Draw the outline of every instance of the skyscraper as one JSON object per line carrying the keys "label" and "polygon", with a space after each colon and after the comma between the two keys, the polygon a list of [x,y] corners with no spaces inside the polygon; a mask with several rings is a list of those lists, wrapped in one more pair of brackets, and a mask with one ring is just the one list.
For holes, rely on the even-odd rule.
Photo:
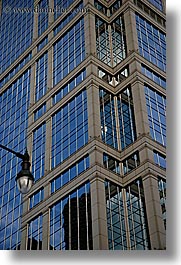
{"label": "skyscraper", "polygon": [[20,166],[20,161],[4,150],[0,150],[0,249],[55,250],[130,250],[166,249],[166,72],[166,31],[165,0],[113,0],[107,1],[99,0],[59,1],[44,0],[8,1],[2,0],[0,8],[1,16],[1,45],[0,96],[0,143],[19,152],[24,152],[26,145],[31,156],[32,172],[35,178],[35,183],[29,193],[22,197],[17,190],[15,179]]}

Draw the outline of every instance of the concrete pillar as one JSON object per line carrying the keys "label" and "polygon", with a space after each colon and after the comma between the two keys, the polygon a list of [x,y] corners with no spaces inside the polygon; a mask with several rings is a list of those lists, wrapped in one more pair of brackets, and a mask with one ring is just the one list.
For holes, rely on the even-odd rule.
{"label": "concrete pillar", "polygon": [[87,11],[84,16],[84,20],[85,44],[85,48],[86,56],[92,55],[96,55],[96,40],[95,23],[95,18],[94,14],[93,14],[89,11]]}
{"label": "concrete pillar", "polygon": [[49,5],[48,20],[48,26],[50,26],[54,21],[54,13],[52,12],[54,8],[54,1],[50,0],[49,1]]}
{"label": "concrete pillar", "polygon": [[147,217],[149,230],[150,239],[151,247],[152,250],[162,250],[166,249],[166,234],[163,221],[162,216],[160,201],[158,186],[158,181],[156,177],[150,175],[143,178],[143,184],[145,200]]}
{"label": "concrete pillar", "polygon": [[42,238],[42,250],[48,250],[49,248],[49,211],[47,211],[43,213],[43,223]]}
{"label": "concrete pillar", "polygon": [[36,78],[36,63],[34,63],[31,67],[31,73],[30,88],[30,106],[34,104],[35,102],[35,94]]}
{"label": "concrete pillar", "polygon": [[47,88],[50,89],[53,87],[53,45],[48,51],[48,65],[47,70],[48,74],[47,79]]}
{"label": "concrete pillar", "polygon": [[166,13],[166,0],[162,0],[163,8],[163,12]]}
{"label": "concrete pillar", "polygon": [[38,12],[34,12],[34,17],[33,32],[33,41],[35,41],[38,37]]}
{"label": "concrete pillar", "polygon": [[20,250],[26,250],[27,244],[28,233],[27,229],[27,225],[25,225],[25,226],[21,228],[21,241]]}
{"label": "concrete pillar", "polygon": [[101,137],[101,129],[100,112],[99,93],[99,88],[93,84],[92,84],[87,87],[87,97],[88,115],[88,127],[89,139],[97,137]]}
{"label": "concrete pillar", "polygon": [[101,179],[96,176],[90,181],[91,189],[91,202],[92,220],[92,224],[93,244],[93,249],[96,250],[107,250],[108,248],[108,244],[107,225],[106,204],[105,195],[105,191],[104,180]]}
{"label": "concrete pillar", "polygon": [[138,51],[139,47],[138,46],[138,42],[136,26],[135,14],[129,7],[124,14],[125,29],[126,33],[126,37],[127,51],[128,55],[133,51]]}
{"label": "concrete pillar", "polygon": [[136,128],[137,136],[138,137],[144,134],[148,135],[150,134],[150,130],[149,126],[147,110],[146,103],[145,95],[144,90],[144,84],[138,81],[136,81],[132,86],[132,92],[134,107],[134,112]]}

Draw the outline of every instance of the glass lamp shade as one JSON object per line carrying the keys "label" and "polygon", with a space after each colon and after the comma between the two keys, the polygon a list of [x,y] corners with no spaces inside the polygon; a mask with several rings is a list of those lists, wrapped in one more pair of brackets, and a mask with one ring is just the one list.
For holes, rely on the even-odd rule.
{"label": "glass lamp shade", "polygon": [[28,177],[29,176],[21,176],[21,177],[17,179],[17,185],[20,192],[20,193],[24,194],[28,193],[31,188],[33,184],[33,179]]}

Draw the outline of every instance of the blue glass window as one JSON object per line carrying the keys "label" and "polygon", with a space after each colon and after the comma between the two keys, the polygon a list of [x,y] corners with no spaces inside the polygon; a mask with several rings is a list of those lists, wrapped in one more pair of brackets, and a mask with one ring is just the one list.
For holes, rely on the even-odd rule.
{"label": "blue glass window", "polygon": [[48,36],[47,36],[38,44],[37,49],[38,53],[45,45],[46,47],[46,45],[48,42]]}
{"label": "blue glass window", "polygon": [[[22,1],[16,0],[2,0],[2,12],[0,22],[0,74],[4,72],[32,43],[33,31],[33,22],[34,12],[13,12],[17,8],[33,8],[34,0],[26,0]],[[9,12],[7,12],[7,7],[9,8]]]}
{"label": "blue glass window", "polygon": [[90,189],[90,183],[86,183],[63,198],[58,202],[50,208],[50,243],[49,250],[89,250],[93,249],[92,234],[91,206]]}
{"label": "blue glass window", "polygon": [[37,101],[44,96],[47,90],[47,74],[48,76],[47,67],[48,57],[48,53],[46,52],[45,54],[40,57],[36,63],[36,80],[35,97],[35,101]]}
{"label": "blue glass window", "polygon": [[27,250],[42,250],[42,231],[43,221],[43,217],[44,216],[40,215],[29,223],[28,228],[28,235]]}
{"label": "blue glass window", "polygon": [[30,197],[30,203],[29,207],[30,209],[34,207],[41,202],[44,198],[44,189],[42,188],[39,190]]}
{"label": "blue glass window", "polygon": [[156,141],[165,146],[166,144],[166,99],[159,93],[153,89],[145,85],[145,89],[146,103],[147,107],[148,117],[150,128],[150,133],[152,138]]}
{"label": "blue glass window", "polygon": [[40,36],[48,27],[48,13],[46,9],[48,8],[48,0],[41,0],[38,5],[38,11],[39,9],[38,16],[38,36]]}
{"label": "blue glass window", "polygon": [[142,64],[141,66],[142,68],[142,73],[149,78],[159,85],[165,89],[166,89],[166,79],[162,77],[158,74],[153,71],[149,68]]}
{"label": "blue glass window", "polygon": [[161,70],[166,71],[166,35],[145,19],[139,15],[137,13],[136,15],[136,23],[138,39],[139,47],[139,51],[140,55],[144,57],[147,60],[151,62],[161,69]]}
{"label": "blue glass window", "polygon": [[34,119],[35,121],[43,115],[46,111],[46,103],[45,103],[39,107],[34,113]]}
{"label": "blue glass window", "polygon": [[147,0],[151,3],[157,8],[161,11],[163,11],[163,7],[162,0]]}
{"label": "blue glass window", "polygon": [[51,182],[51,193],[53,193],[59,189],[73,179],[82,173],[89,168],[89,156],[87,156],[83,158],[76,163],[74,164],[68,169],[62,173],[52,181]]}
{"label": "blue glass window", "polygon": [[73,78],[64,86],[57,92],[56,93],[53,97],[53,104],[55,104],[59,101],[67,94],[82,82],[86,77],[86,69],[85,69],[79,73]]}
{"label": "blue glass window", "polygon": [[166,156],[163,155],[156,151],[154,151],[154,162],[161,167],[165,169],[166,169]]}
{"label": "blue glass window", "polygon": [[[0,148],[0,212],[0,249],[19,249],[21,240],[21,216],[22,212],[21,195],[18,190],[15,180],[17,174],[21,169],[21,163],[22,161],[12,154]],[[26,142],[26,132],[28,119],[28,115],[30,84],[30,77],[31,73],[30,69],[23,74],[0,95],[0,143],[18,152],[23,153],[25,152]]]}
{"label": "blue glass window", "polygon": [[83,18],[77,22],[71,29],[54,44],[53,63],[53,82],[54,86],[66,76],[85,59],[85,51],[84,30],[84,20]]}
{"label": "blue glass window", "polygon": [[52,169],[59,164],[67,158],[74,153],[88,142],[88,129],[87,106],[87,99],[86,90],[84,90],[79,94],[67,104],[63,107],[56,113],[52,117]]}
{"label": "blue glass window", "polygon": [[33,143],[32,162],[32,173],[35,179],[35,181],[44,176],[45,155],[45,149],[46,131],[46,124],[44,123],[36,129],[33,133]]}

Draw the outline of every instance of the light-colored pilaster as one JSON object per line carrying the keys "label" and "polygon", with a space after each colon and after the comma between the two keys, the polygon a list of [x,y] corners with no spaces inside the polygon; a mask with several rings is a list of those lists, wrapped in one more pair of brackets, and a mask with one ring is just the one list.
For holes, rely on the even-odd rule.
{"label": "light-colored pilaster", "polygon": [[43,224],[42,239],[42,250],[48,250],[49,246],[49,211],[47,211],[43,213]]}
{"label": "light-colored pilaster", "polygon": [[162,250],[166,249],[166,234],[163,221],[162,216],[158,186],[158,181],[156,177],[150,175],[144,178],[143,179],[143,184],[145,200],[147,217],[150,237],[151,249],[156,250]]}
{"label": "light-colored pilaster", "polygon": [[93,244],[93,249],[96,250],[106,250],[108,249],[108,245],[107,224],[106,206],[105,193],[105,189],[104,180],[101,179],[95,176],[90,182],[91,186],[91,202],[92,220],[92,224]]}
{"label": "light-colored pilaster", "polygon": [[27,228],[28,228],[26,224],[23,228],[22,226],[21,233],[21,243],[20,250],[26,250],[27,244],[27,234],[28,236]]}

